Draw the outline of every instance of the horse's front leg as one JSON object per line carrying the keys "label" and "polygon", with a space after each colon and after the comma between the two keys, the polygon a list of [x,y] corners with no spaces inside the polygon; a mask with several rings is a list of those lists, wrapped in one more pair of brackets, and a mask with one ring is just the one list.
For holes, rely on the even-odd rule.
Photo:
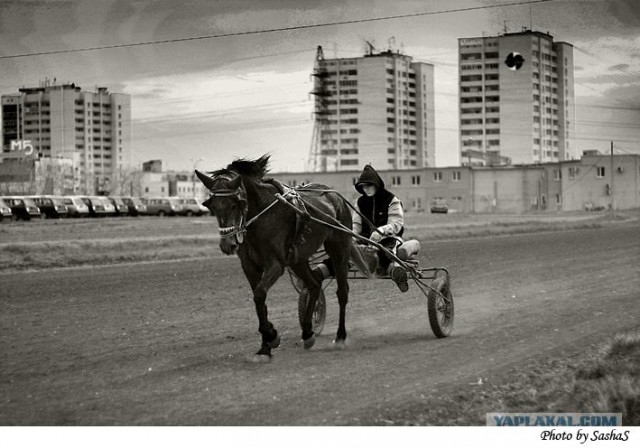
{"label": "horse's front leg", "polygon": [[253,289],[255,307],[259,322],[259,331],[262,337],[262,344],[260,349],[253,358],[258,362],[268,361],[271,357],[271,349],[279,346],[280,342],[280,338],[277,331],[268,319],[268,311],[266,301],[268,291],[282,275],[284,271],[284,267],[280,264],[276,262],[272,262],[263,272],[262,276]]}

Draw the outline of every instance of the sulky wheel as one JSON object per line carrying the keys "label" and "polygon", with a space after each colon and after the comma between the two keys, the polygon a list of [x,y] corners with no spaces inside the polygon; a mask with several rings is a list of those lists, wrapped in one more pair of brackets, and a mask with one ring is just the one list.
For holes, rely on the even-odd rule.
{"label": "sulky wheel", "polygon": [[428,310],[429,322],[432,330],[436,337],[441,338],[447,337],[451,332],[453,327],[454,313],[454,306],[453,297],[450,288],[450,282],[448,272],[441,270],[436,273],[434,280],[430,283],[430,287],[427,292],[428,302]]}
{"label": "sulky wheel", "polygon": [[[318,297],[312,319],[312,329],[316,335],[320,335],[325,325],[326,311],[326,303],[323,290],[321,289]],[[309,297],[309,291],[304,287],[300,292],[298,304],[298,314],[300,325],[302,325],[303,320],[306,310]]]}

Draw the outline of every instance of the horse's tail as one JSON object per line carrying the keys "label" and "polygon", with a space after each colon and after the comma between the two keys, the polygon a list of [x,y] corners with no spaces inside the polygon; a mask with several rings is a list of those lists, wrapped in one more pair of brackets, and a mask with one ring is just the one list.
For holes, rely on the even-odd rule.
{"label": "horse's tail", "polygon": [[350,255],[350,260],[354,263],[356,268],[363,274],[368,278],[372,278],[375,270],[375,263],[373,266],[366,260],[365,256],[359,246],[359,245],[352,242],[351,246]]}

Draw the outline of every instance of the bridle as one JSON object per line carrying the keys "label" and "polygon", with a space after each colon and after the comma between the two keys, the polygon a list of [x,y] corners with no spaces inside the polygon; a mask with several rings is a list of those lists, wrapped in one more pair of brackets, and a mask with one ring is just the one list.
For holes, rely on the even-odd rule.
{"label": "bridle", "polygon": [[[219,228],[219,233],[221,238],[226,238],[235,237],[238,245],[242,244],[248,227],[279,201],[276,199],[268,206],[255,216],[248,220],[246,219],[248,211],[248,202],[246,196],[246,191],[241,184],[235,189],[208,189],[211,194],[210,200],[217,197],[234,197],[241,205],[241,210],[239,222],[237,225]],[[220,179],[230,181],[236,179],[226,175],[220,175],[214,179],[216,180]]]}
{"label": "bridle", "polygon": [[[208,189],[211,194],[209,201],[215,198],[228,197],[235,198],[238,203],[241,204],[239,223],[236,225],[228,227],[219,227],[219,233],[221,238],[226,238],[235,237],[239,245],[244,241],[244,235],[246,232],[246,215],[248,211],[248,206],[246,198],[246,192],[241,185],[234,189],[225,188],[215,189]],[[233,177],[225,175],[220,175],[213,180],[223,180],[230,181],[236,179]]]}

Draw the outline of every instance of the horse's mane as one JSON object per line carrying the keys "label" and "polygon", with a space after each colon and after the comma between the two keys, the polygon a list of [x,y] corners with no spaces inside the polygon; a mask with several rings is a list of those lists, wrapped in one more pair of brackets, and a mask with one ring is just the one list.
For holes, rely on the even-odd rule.
{"label": "horse's mane", "polygon": [[258,179],[263,179],[268,172],[268,164],[270,156],[268,155],[264,155],[257,159],[253,160],[242,158],[236,159],[225,168],[219,170],[213,171],[209,173],[215,178],[221,176],[230,176],[234,177],[237,175],[255,178]]}

